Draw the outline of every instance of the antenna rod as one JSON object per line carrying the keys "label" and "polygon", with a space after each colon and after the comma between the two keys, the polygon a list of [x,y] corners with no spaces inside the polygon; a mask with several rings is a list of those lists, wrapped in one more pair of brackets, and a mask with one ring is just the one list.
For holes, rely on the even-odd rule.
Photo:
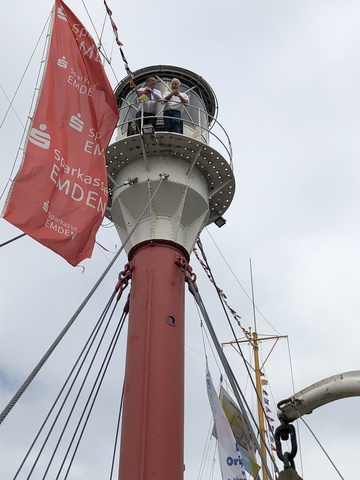
{"label": "antenna rod", "polygon": [[254,287],[253,282],[252,267],[251,258],[249,258],[250,271],[251,285],[252,301],[253,313],[254,325],[254,329],[255,333],[257,331],[256,318],[255,302],[254,295]]}

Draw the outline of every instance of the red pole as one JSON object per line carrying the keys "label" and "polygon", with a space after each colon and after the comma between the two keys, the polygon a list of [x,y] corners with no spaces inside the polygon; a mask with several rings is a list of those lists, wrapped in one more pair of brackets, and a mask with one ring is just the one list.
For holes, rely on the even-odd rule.
{"label": "red pole", "polygon": [[179,256],[184,256],[182,247],[166,242],[144,244],[136,251],[132,260],[132,283],[130,296],[129,327],[128,333],[120,457],[119,480],[179,480],[183,479],[184,421],[184,272],[174,263]]}

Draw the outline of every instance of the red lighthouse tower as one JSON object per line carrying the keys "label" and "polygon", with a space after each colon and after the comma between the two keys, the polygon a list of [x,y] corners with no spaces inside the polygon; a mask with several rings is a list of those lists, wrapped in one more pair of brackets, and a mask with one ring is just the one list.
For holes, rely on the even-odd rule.
{"label": "red lighthouse tower", "polygon": [[118,86],[115,92],[119,104],[120,118],[116,142],[109,146],[106,156],[110,190],[110,201],[107,215],[114,223],[127,252],[131,271],[131,286],[120,456],[119,480],[182,480],[184,468],[183,448],[184,440],[184,292],[185,276],[191,251],[202,229],[213,222],[219,222],[232,201],[235,189],[230,141],[216,119],[217,103],[214,92],[204,79],[186,69],[170,66],[151,66],[134,72],[134,80],[138,87],[144,85],[147,77],[154,76],[157,80],[156,88],[163,93],[168,89],[173,78],[180,79],[182,91],[188,94],[190,101],[182,115],[182,133],[166,132],[164,125],[164,105],[159,101],[155,122],[151,125],[140,120],[140,131],[135,124],[135,115],[139,106],[137,94],[129,86],[129,78],[125,78]]}

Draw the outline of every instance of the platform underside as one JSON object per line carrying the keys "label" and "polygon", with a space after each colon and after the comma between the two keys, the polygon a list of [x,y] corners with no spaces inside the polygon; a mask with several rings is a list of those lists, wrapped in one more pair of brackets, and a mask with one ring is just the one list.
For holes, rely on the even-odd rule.
{"label": "platform underside", "polygon": [[230,166],[223,156],[207,144],[180,134],[165,132],[156,132],[152,134],[130,136],[109,146],[106,155],[107,171],[109,183],[109,201],[106,216],[112,221],[111,209],[112,205],[112,190],[118,186],[116,182],[119,172],[124,167],[128,167],[131,162],[137,161],[142,157],[145,171],[149,169],[149,164],[155,156],[158,162],[160,156],[178,158],[189,163],[189,176],[194,168],[201,172],[208,186],[209,217],[208,218],[207,225],[221,217],[228,208],[233,198],[235,191],[235,181],[233,172]]}

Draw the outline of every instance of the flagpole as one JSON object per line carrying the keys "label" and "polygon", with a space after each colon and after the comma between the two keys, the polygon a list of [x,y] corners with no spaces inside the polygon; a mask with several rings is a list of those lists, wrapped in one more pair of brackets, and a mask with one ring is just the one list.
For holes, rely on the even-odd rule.
{"label": "flagpole", "polygon": [[[259,442],[261,453],[261,460],[262,476],[263,480],[268,480],[269,476],[266,467],[268,448],[266,442],[267,426],[265,421],[263,388],[262,380],[263,374],[262,370],[276,344],[280,338],[287,338],[287,336],[278,335],[272,336],[260,336],[257,332],[256,309],[255,303],[254,288],[251,261],[249,258],[252,299],[254,330],[252,333],[249,332],[245,339],[237,339],[229,342],[225,342],[221,345],[237,345],[238,349],[238,353],[242,356],[247,365],[254,371],[255,381],[254,387],[256,392],[257,402],[258,426],[258,430],[260,437]],[[264,361],[260,365],[259,348],[260,341],[274,340],[274,344]],[[240,348],[240,343],[247,343],[251,345],[253,353],[254,363],[254,367],[244,358]]]}
{"label": "flagpole", "polygon": [[261,378],[261,373],[259,359],[258,337],[257,332],[253,332],[252,337],[252,344],[254,356],[255,377],[257,396],[257,405],[259,426],[260,438],[260,446],[261,450],[264,460],[262,463],[262,470],[263,480],[268,480],[268,475],[266,470],[264,464],[267,460],[267,451],[265,443],[265,437],[266,433],[264,417],[263,406],[263,398]]}
{"label": "flagpole", "polygon": [[254,331],[252,335],[252,344],[254,357],[255,379],[257,395],[257,405],[259,426],[260,438],[260,446],[263,460],[262,464],[262,468],[263,480],[268,480],[268,475],[266,470],[264,464],[267,460],[267,451],[265,443],[265,437],[266,433],[263,409],[263,397],[261,379],[261,375],[259,358],[258,337],[257,332],[255,303],[254,290],[252,269],[251,258],[249,259],[250,271],[251,283],[252,299],[253,313],[254,327]]}

